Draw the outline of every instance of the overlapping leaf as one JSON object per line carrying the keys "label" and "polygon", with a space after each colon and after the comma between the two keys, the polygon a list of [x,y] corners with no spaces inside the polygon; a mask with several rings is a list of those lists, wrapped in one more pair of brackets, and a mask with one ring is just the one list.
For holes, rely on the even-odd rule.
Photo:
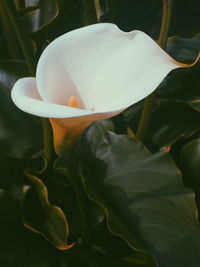
{"label": "overlapping leaf", "polygon": [[[32,11],[27,13],[23,16],[22,21],[25,31],[29,33],[35,33],[44,29],[45,27],[47,31],[47,28],[52,25],[50,25],[56,18],[58,16],[58,12],[59,12],[57,0],[44,0],[38,2],[38,8]],[[35,4],[35,1],[27,1],[26,5],[27,4]]]}
{"label": "overlapping leaf", "polygon": [[171,101],[161,101],[157,106],[152,114],[150,121],[149,126],[146,137],[146,144],[154,150],[156,150],[175,143],[177,141],[181,138],[189,136],[193,134],[200,129],[200,114],[194,110],[186,104],[181,102]]}
{"label": "overlapping leaf", "polygon": [[68,238],[69,229],[67,220],[62,210],[58,207],[50,204],[48,198],[48,193],[47,189],[44,184],[40,179],[35,176],[28,174],[28,177],[32,186],[31,188],[27,190],[24,196],[22,207],[22,216],[24,225],[30,229],[34,231],[43,235],[45,239],[46,239],[53,245],[58,249],[65,250],[71,248],[73,244],[69,245],[67,240]]}
{"label": "overlapping leaf", "polygon": [[178,36],[173,36],[168,38],[168,40],[166,50],[170,55],[178,61],[181,62],[186,63],[191,62],[195,60],[199,52],[200,48],[200,34],[197,34],[192,37],[194,38],[185,38]]}
{"label": "overlapping leaf", "polygon": [[188,68],[176,70],[170,73],[160,85],[158,88],[158,97],[161,98],[167,98],[181,100],[187,102],[196,100],[200,99],[200,89],[199,91],[200,85],[199,73],[200,69],[200,63],[197,63],[196,65],[190,68]]}
{"label": "overlapping leaf", "polygon": [[108,132],[97,126],[93,126],[86,132],[81,141],[78,152],[78,156],[82,167],[82,173],[88,195],[97,203],[104,208],[107,218],[110,231],[124,238],[133,249],[136,247],[147,251],[157,257],[161,267],[186,267],[190,266],[197,267],[199,266],[200,257],[198,252],[199,248],[200,228],[198,224],[196,214],[197,210],[195,205],[193,192],[183,186],[180,173],[170,157],[166,152],[162,152],[154,154],[149,153],[141,143],[134,139]]}
{"label": "overlapping leaf", "polygon": [[[190,68],[177,69],[171,72],[163,81],[158,88],[158,96],[162,98],[170,98],[177,99],[185,101],[191,101],[195,100],[200,99],[200,78],[199,80],[200,63],[197,63],[196,65]],[[168,38],[168,41],[166,51],[175,59],[180,62],[191,63],[195,61],[197,57],[200,50],[200,34],[196,34],[193,38],[182,38],[178,36]]]}
{"label": "overlapping leaf", "polygon": [[181,152],[180,161],[180,165],[183,171],[185,183],[189,186],[195,191],[196,195],[197,207],[198,205],[199,211],[200,209],[200,163],[199,165],[200,159],[200,138],[198,138],[186,144],[183,148]]}

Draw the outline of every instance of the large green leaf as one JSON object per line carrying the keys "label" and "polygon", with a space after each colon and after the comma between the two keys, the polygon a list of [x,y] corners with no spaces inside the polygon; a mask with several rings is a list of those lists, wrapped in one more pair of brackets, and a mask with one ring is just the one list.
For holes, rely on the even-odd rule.
{"label": "large green leaf", "polygon": [[26,190],[23,200],[22,205],[22,219],[25,226],[30,229],[37,233],[39,233],[53,245],[58,249],[65,250],[70,248],[74,245],[69,245],[67,240],[68,238],[69,229],[67,220],[62,210],[58,207],[50,204],[48,198],[48,192],[46,187],[42,181],[38,178],[30,174],[26,174],[32,186],[32,187]]}
{"label": "large green leaf", "polygon": [[199,52],[200,44],[200,34],[197,34],[191,38],[183,38],[179,36],[173,36],[168,38],[168,40],[166,50],[170,55],[178,61],[183,63],[184,62],[186,63],[195,61]]}
{"label": "large green leaf", "polygon": [[200,160],[200,138],[198,138],[186,144],[183,148],[181,152],[180,163],[180,165],[183,171],[185,183],[189,186],[195,191],[196,195],[197,207],[198,205],[199,211],[200,209]]}
{"label": "large green leaf", "polygon": [[[49,27],[53,21],[57,18],[59,12],[57,0],[42,0],[44,1],[39,1],[38,6],[38,8],[25,14],[22,18],[22,23],[26,32],[31,33],[35,33]],[[34,3],[34,1],[28,1],[27,5],[28,4]]]}
{"label": "large green leaf", "polygon": [[198,63],[194,66],[189,68],[184,68],[175,70],[170,73],[163,81],[159,86],[157,90],[158,96],[160,98],[166,98],[182,100],[188,102],[188,101],[192,101],[200,99],[200,81],[199,77],[200,67],[200,63]]}
{"label": "large green leaf", "polygon": [[117,135],[111,132],[107,132],[102,128],[94,125],[86,131],[81,140],[77,154],[81,168],[82,175],[88,195],[103,208],[107,216],[109,230],[123,238],[133,249],[137,248],[144,249],[155,256],[158,260],[161,267],[187,267],[189,266],[198,267],[200,259],[199,250],[200,228],[197,221],[197,209],[194,200],[194,195],[192,191],[184,187],[182,181],[180,172],[173,162],[168,153],[164,152],[152,154],[137,140],[123,136]]}
{"label": "large green leaf", "polygon": [[195,178],[199,180],[200,183],[200,180],[200,143],[200,138],[199,138],[192,141],[185,145],[182,151],[182,152],[181,156],[185,166],[186,164],[187,166],[190,170]]}
{"label": "large green leaf", "polygon": [[22,77],[28,76],[28,73],[25,62],[21,61],[2,61],[0,64],[0,104],[1,108],[0,113],[0,151],[5,154],[19,159],[24,158],[30,158],[38,156],[41,152],[42,146],[42,130],[39,119],[23,112],[16,107],[12,101],[10,95],[11,89],[13,85],[16,80]]}
{"label": "large green leaf", "polygon": [[59,266],[59,257],[58,253],[49,246],[47,242],[45,242],[37,236],[24,228],[21,223],[20,219],[19,208],[19,203],[18,199],[5,190],[0,189],[0,252],[0,265],[6,267],[50,267]]}
{"label": "large green leaf", "polygon": [[153,112],[150,121],[149,126],[146,137],[146,143],[151,149],[156,150],[175,143],[175,142],[181,138],[189,136],[197,131],[200,127],[200,114],[194,110],[186,104],[181,102],[171,101],[160,101]]}
{"label": "large green leaf", "polygon": [[[173,98],[182,100],[186,101],[190,101],[200,99],[200,81],[199,77],[200,65],[199,63],[194,66],[190,68],[184,68],[175,70],[170,73],[163,81],[158,88],[159,97],[166,98]],[[194,62],[198,55],[200,46],[200,34],[196,34],[193,38],[184,38],[177,36],[172,37],[168,38],[166,50],[170,55],[178,61],[184,63],[189,63]]]}
{"label": "large green leaf", "polygon": [[26,0],[24,1],[25,3],[25,7],[27,7],[38,6],[40,1],[41,0]]}

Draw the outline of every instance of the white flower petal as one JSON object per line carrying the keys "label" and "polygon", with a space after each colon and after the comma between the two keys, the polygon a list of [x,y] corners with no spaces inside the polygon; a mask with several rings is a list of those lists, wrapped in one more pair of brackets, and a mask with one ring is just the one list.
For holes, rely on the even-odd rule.
{"label": "white flower petal", "polygon": [[[145,33],[138,31],[134,31],[127,33],[123,32],[114,24],[104,23],[106,24],[97,24],[72,31],[54,40],[45,50],[41,56],[37,69],[36,78],[25,78],[21,79],[16,82],[12,91],[12,99],[17,106],[24,111],[37,116],[50,118],[54,134],[54,144],[56,152],[59,154],[67,147],[73,144],[87,126],[95,120],[104,119],[115,116],[131,105],[141,100],[154,91],[159,84],[170,71],[176,68],[189,66],[175,61],[167,54],[149,37]],[[76,97],[79,108],[74,108],[67,106],[71,96]]]}
{"label": "white flower petal", "polygon": [[36,78],[22,78],[16,82],[12,90],[11,95],[13,102],[22,110],[31,114],[42,117],[49,117],[53,129],[54,137],[54,144],[55,150],[57,154],[61,154],[66,148],[70,148],[75,142],[87,126],[93,122],[93,121],[98,120],[109,118],[119,114],[122,110],[117,110],[110,112],[104,113],[106,112],[96,113],[96,112],[59,105],[48,102],[43,101],[40,97],[36,85]]}
{"label": "white flower petal", "polygon": [[65,118],[65,120],[73,118],[79,118],[85,120],[89,120],[93,121],[95,120],[99,120],[111,117],[121,112],[121,110],[116,110],[108,112],[100,112],[98,113],[93,111],[75,108],[70,107],[56,104],[48,102],[42,100],[38,93],[36,85],[36,78],[22,78],[17,81],[14,86],[12,90],[11,95],[13,101],[19,108],[25,112],[41,117],[54,118]]}
{"label": "white flower petal", "polygon": [[172,70],[181,66],[166,53],[147,35],[140,31],[134,31],[127,33],[120,30],[115,24],[97,24],[72,31],[54,40],[46,49],[39,60],[36,77],[37,77],[37,84],[40,95],[45,100],[59,104],[66,105],[70,96],[75,95],[78,99],[79,106],[90,110],[101,111],[106,111],[117,109],[124,109],[142,99],[154,91],[167,74]]}

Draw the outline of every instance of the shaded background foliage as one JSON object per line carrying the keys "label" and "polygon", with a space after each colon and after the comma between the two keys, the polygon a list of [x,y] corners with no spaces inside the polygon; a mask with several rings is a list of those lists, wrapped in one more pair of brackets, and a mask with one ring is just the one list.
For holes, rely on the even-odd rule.
{"label": "shaded background foliage", "polygon": [[[102,266],[150,266],[173,267],[198,267],[200,259],[198,251],[199,245],[199,228],[196,213],[200,206],[200,172],[199,168],[200,142],[200,81],[199,77],[200,63],[189,69],[176,70],[169,74],[158,87],[150,124],[144,143],[148,147],[149,151],[138,140],[116,134],[127,134],[135,136],[144,101],[140,101],[112,120],[96,123],[85,132],[77,148],[76,162],[87,186],[88,204],[92,220],[93,242],[89,253],[82,250],[82,241],[80,237],[80,220],[75,193],[67,172],[68,163],[65,156],[57,161],[54,168],[45,170],[45,163],[41,157],[43,153],[42,128],[41,119],[19,111],[10,100],[10,92],[15,81],[20,77],[33,76],[35,64],[46,46],[57,37],[71,30],[84,26],[89,18],[96,22],[95,13],[87,13],[87,3],[94,7],[95,1],[70,0],[0,0],[0,155],[0,265],[7,267],[25,267]],[[159,35],[162,13],[162,0],[100,0],[99,22],[113,22],[126,32],[135,29],[143,30],[157,41]],[[200,0],[178,0],[174,2],[168,41],[166,49],[169,54],[179,61],[189,63],[194,61],[200,48],[200,22],[199,18]],[[27,66],[27,58],[24,54],[17,33],[12,24],[12,15],[24,42],[33,67]],[[68,246],[74,242],[77,244],[69,250],[62,251],[57,248]],[[150,228],[144,230],[145,225],[150,222],[154,231]],[[32,169],[27,177],[23,171],[28,168]],[[112,176],[121,171],[121,175],[116,180]],[[9,13],[5,6],[5,1],[13,12]],[[32,231],[25,228],[23,224],[27,225]],[[135,175],[138,169],[143,171]],[[124,143],[121,150],[119,143]],[[147,214],[141,210],[146,208]],[[96,167],[91,171],[91,165]],[[109,153],[105,154],[105,147]],[[184,184],[193,190],[186,188]],[[123,163],[120,168],[119,162]],[[139,192],[140,187],[143,193]]]}

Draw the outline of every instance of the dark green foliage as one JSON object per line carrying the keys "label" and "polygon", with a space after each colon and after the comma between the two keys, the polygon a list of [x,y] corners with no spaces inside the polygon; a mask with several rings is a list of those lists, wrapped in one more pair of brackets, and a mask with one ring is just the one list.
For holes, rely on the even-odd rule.
{"label": "dark green foliage", "polygon": [[[87,2],[82,0],[0,0],[0,252],[0,266],[5,267],[156,267],[199,267],[200,231],[199,227],[200,189],[200,62],[190,68],[177,69],[171,72],[157,88],[154,105],[144,144],[134,137],[139,123],[144,101],[137,103],[114,118],[93,124],[84,132],[72,154],[66,153],[57,159],[53,154],[50,165],[44,155],[42,123],[41,119],[22,112],[13,103],[10,96],[13,85],[20,78],[33,76],[40,56],[45,47],[57,37],[72,30],[98,21],[94,11],[94,1]],[[120,29],[127,31],[138,29],[144,31],[156,40],[159,35],[162,13],[162,0],[99,0],[101,10],[98,11],[100,22],[111,22],[117,24]],[[176,60],[185,63],[194,63],[200,49],[200,22],[199,18],[200,0],[174,1],[171,24],[166,50]],[[80,212],[80,200],[75,189],[74,180],[78,181],[86,201],[85,214],[91,234],[90,243],[84,242],[82,216]],[[10,15],[6,8],[7,4],[12,10]]]}

